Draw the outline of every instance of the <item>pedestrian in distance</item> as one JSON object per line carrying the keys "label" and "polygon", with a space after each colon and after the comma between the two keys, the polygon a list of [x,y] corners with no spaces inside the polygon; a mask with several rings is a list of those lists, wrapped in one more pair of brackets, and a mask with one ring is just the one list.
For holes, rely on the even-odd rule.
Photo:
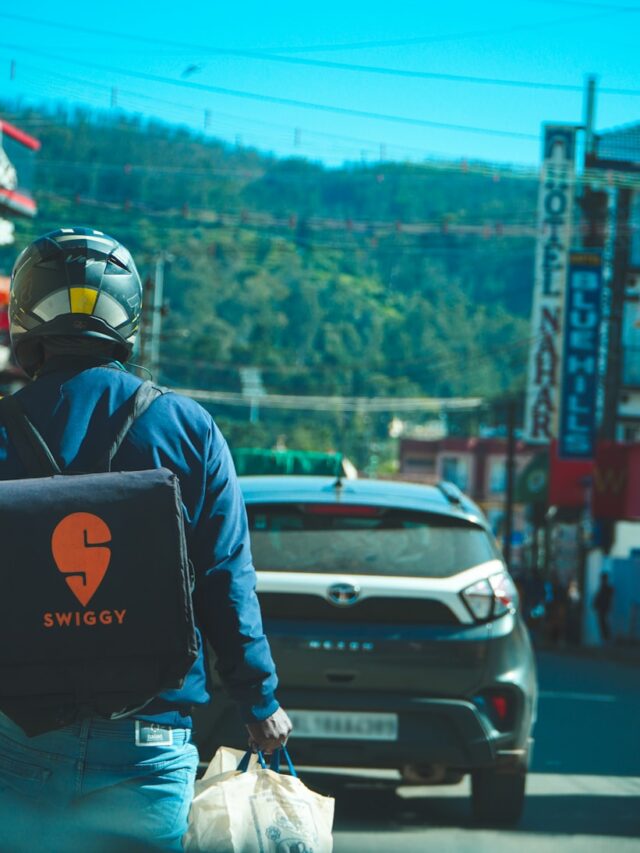
{"label": "pedestrian in distance", "polygon": [[[180,499],[174,507],[193,569],[193,587],[185,608],[195,615],[191,664],[171,689],[161,689],[138,707],[103,716],[85,701],[57,706],[27,685],[26,729],[0,684],[0,849],[13,853],[87,851],[180,851],[186,829],[199,755],[192,741],[191,709],[209,702],[203,645],[208,640],[216,656],[218,671],[247,728],[251,748],[270,753],[286,743],[292,723],[275,698],[277,678],[256,595],[246,513],[228,446],[210,415],[194,401],[153,385],[146,406],[135,410],[144,382],[125,369],[139,328],[142,288],[134,260],[121,243],[97,230],[75,227],[58,229],[32,242],[17,259],[12,273],[10,312],[11,344],[16,361],[32,380],[11,397],[62,472],[87,473],[109,451],[107,471],[155,473],[162,468],[179,486]],[[135,617],[124,609],[98,610],[86,605],[105,572],[117,533],[107,530],[101,537],[80,512],[72,528],[57,528],[42,546],[52,552],[57,565],[42,583],[57,585],[75,606],[67,612],[46,612],[39,631],[49,644],[74,642],[73,637],[113,637]],[[26,457],[0,408],[0,480],[27,483]],[[3,598],[19,616],[25,601],[11,600],[12,576],[4,561]],[[153,575],[146,574],[149,587],[142,599],[149,613],[160,605],[160,592],[153,588]],[[31,573],[32,596],[39,595],[38,566],[10,566],[12,572]],[[132,657],[150,638],[130,635]],[[127,659],[117,664],[127,675]]]}
{"label": "pedestrian in distance", "polygon": [[593,607],[597,614],[601,639],[603,644],[607,644],[610,642],[611,634],[609,619],[613,600],[614,589],[609,580],[609,576],[607,572],[602,572],[600,576],[600,583],[593,600]]}
{"label": "pedestrian in distance", "polygon": [[558,572],[554,570],[551,575],[549,595],[546,610],[547,636],[548,642],[555,646],[562,644],[567,640],[567,620],[569,600],[568,595],[568,589],[562,581]]}
{"label": "pedestrian in distance", "polygon": [[523,580],[524,599],[522,604],[526,623],[531,635],[533,643],[537,646],[542,638],[546,608],[546,596],[545,583],[538,568],[533,568]]}

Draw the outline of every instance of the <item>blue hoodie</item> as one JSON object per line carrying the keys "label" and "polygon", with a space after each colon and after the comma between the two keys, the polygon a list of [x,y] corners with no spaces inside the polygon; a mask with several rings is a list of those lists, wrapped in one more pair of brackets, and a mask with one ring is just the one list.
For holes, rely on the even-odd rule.
{"label": "blue hoodie", "polygon": [[[252,561],[245,507],[227,444],[209,414],[195,402],[172,392],[159,397],[131,428],[114,459],[113,470],[141,470],[163,466],[174,472],[179,479],[185,515],[188,551],[195,568],[194,608],[198,627],[210,643],[217,659],[217,669],[229,694],[236,701],[245,723],[265,719],[277,710],[275,668],[263,629],[255,588],[256,576]],[[23,408],[48,445],[62,470],[90,471],[110,447],[129,410],[128,402],[142,382],[114,363],[106,365],[82,358],[56,357],[48,361],[36,380],[17,393]],[[167,725],[190,726],[189,707],[208,703],[210,697],[207,689],[202,642],[199,635],[200,652],[181,689],[162,693],[135,717]],[[0,479],[19,479],[27,474],[4,429],[0,425]]]}

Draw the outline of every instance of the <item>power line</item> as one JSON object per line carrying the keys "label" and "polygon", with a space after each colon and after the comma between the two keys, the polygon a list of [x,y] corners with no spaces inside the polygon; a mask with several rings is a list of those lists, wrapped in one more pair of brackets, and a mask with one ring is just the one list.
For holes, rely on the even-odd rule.
{"label": "power line", "polygon": [[[161,363],[178,367],[188,367],[213,371],[221,373],[236,373],[242,368],[250,365],[240,366],[223,362],[215,363],[166,357],[160,359]],[[459,365],[469,357],[462,354],[433,362],[427,357],[393,362],[393,368],[403,368],[426,366],[430,372],[436,372],[449,367]],[[527,348],[543,338],[540,334],[519,339],[493,347],[485,347],[480,355],[473,355],[474,363],[523,348]],[[254,364],[250,366],[265,373],[286,374],[321,374],[326,372],[327,368],[320,365],[265,365]],[[523,356],[528,359],[528,350]]]}
{"label": "power line", "polygon": [[[356,42],[338,44],[333,43],[300,47],[274,48],[268,49],[280,53],[289,52],[300,53],[321,52],[378,48],[395,47],[489,37],[496,35],[506,35],[516,32],[523,32],[570,24],[579,23],[603,17],[608,17],[611,13],[602,11],[594,13],[594,15],[555,19],[541,22],[533,22],[488,30],[479,30],[418,37]],[[638,10],[614,10],[614,14]]]}
{"label": "power line", "polygon": [[[162,39],[95,29],[71,24],[39,19],[8,13],[0,13],[0,18],[14,19],[73,31],[132,40],[140,44],[178,46],[190,51],[202,51],[217,55],[224,55],[305,66],[400,77],[412,79],[431,79],[474,84],[582,93],[583,85],[487,77],[479,75],[461,75],[439,72],[414,70],[340,62],[285,55],[280,55],[263,50],[252,50],[230,49],[178,42]],[[640,96],[640,90],[619,88],[599,87],[599,93],[633,96]],[[619,7],[618,12],[640,11],[626,7]]]}
{"label": "power line", "polygon": [[[266,408],[312,411],[356,412],[363,413],[411,411],[466,410],[479,408],[483,402],[481,397],[469,398],[396,397],[365,397],[267,394],[260,398],[260,405]],[[203,389],[180,389],[175,389],[186,396],[208,402],[217,402],[225,405],[238,406],[250,406],[251,398],[240,392],[214,391]],[[426,365],[432,373],[449,366],[464,366],[466,378],[477,376],[481,371],[477,370],[478,362],[486,361],[495,355],[495,351],[486,351],[479,355],[473,355],[473,367],[469,370],[469,355],[461,356],[432,365]],[[516,360],[512,355],[510,360],[524,362],[528,357],[528,347],[537,338],[526,338],[498,348],[500,352],[527,347],[526,351],[520,354]],[[257,368],[265,371],[278,372],[278,367],[270,366],[266,368]],[[166,358],[161,362],[179,366],[179,362]],[[298,371],[320,373],[322,367],[312,371],[304,370]],[[404,366],[423,362],[407,362]],[[237,371],[237,368],[228,368],[229,372]],[[224,367],[221,372],[227,372]]]}
{"label": "power line", "polygon": [[[550,83],[486,77],[471,75],[459,75],[439,72],[419,71],[381,66],[364,65],[352,63],[346,63],[289,56],[262,55],[264,56],[254,57],[276,62],[315,67],[413,79],[431,79],[455,82],[558,91],[583,92],[583,86],[572,84]],[[640,90],[614,90],[617,94],[640,95]],[[610,91],[602,88],[598,91]]]}
{"label": "power line", "polygon": [[[364,397],[299,395],[267,394],[262,400],[268,401],[267,408],[295,409],[319,411],[350,411],[370,413],[392,411],[433,411],[432,407],[441,403],[444,398],[404,397]],[[404,362],[399,366],[403,368],[423,365],[432,374],[448,367],[464,368],[465,378],[481,376],[490,365],[479,367],[480,362],[488,361],[497,355],[511,353],[509,357],[511,364],[525,362],[528,358],[530,345],[539,337],[529,337],[510,342],[499,347],[485,350],[480,354],[462,354],[430,364],[423,359]],[[205,389],[192,389],[187,395],[199,399],[235,406],[250,405],[251,399],[240,392],[209,391]],[[266,366],[252,365],[265,373],[322,374],[327,372],[322,366],[302,366],[298,369],[272,365]],[[205,362],[196,362],[177,359],[163,358],[162,363],[178,367],[184,366],[215,367]],[[455,398],[455,404],[449,408],[466,409],[469,402],[474,403],[468,408],[476,408],[481,398]],[[215,365],[216,372],[236,373],[240,368],[230,365]],[[393,379],[393,374],[388,374],[388,379]],[[525,350],[518,354],[513,350]],[[471,358],[474,364],[469,364]]]}
{"label": "power line", "polygon": [[[387,233],[401,233],[415,236],[448,234],[486,237],[492,234],[508,237],[534,237],[537,233],[536,225],[486,220],[480,223],[447,223],[442,221],[422,222],[404,222],[388,220],[361,221],[326,217],[304,217],[304,225],[311,230],[329,230],[344,231],[369,237]],[[121,201],[108,201],[76,195],[72,198],[50,191],[42,191],[39,195],[55,200],[93,207],[115,210],[136,210],[142,215],[165,218],[176,217],[194,224],[217,224],[222,226],[271,231],[277,228],[291,232],[296,230],[297,223],[292,223],[291,216],[277,216],[261,211],[244,211],[229,213],[204,209],[194,209],[186,205],[179,207],[160,209],[125,199]],[[359,247],[334,244],[327,247],[350,250]]]}
{"label": "power line", "polygon": [[551,4],[555,6],[560,5],[590,9],[595,10],[597,9],[616,12],[629,13],[636,13],[640,12],[640,7],[636,6],[622,5],[613,5],[605,3],[600,3],[584,2],[584,0],[528,0],[531,2],[543,3],[547,5]]}
{"label": "power line", "polygon": [[[215,225],[273,232],[277,230],[297,233],[300,224],[311,231],[340,231],[367,238],[401,234],[408,236],[476,236],[484,238],[495,237],[536,237],[540,227],[535,220],[484,219],[479,222],[448,222],[446,217],[428,221],[371,220],[313,216],[303,217],[299,220],[295,214],[280,215],[260,210],[244,210],[229,212],[207,209],[196,209],[184,204],[178,207],[164,208],[153,207],[127,199],[112,201],[76,195],[72,198],[50,191],[43,191],[40,195],[59,201],[112,210],[136,210],[142,215],[165,218],[179,218],[192,224]],[[326,247],[347,250],[360,248],[358,244],[350,245],[334,244]],[[574,225],[576,231],[586,226]],[[296,240],[301,243],[299,233]],[[311,246],[319,245],[310,242]]]}
{"label": "power line", "polygon": [[[37,162],[39,167],[47,170],[48,174],[58,171],[67,173],[72,170],[83,173],[138,174],[161,174],[180,177],[217,177],[232,180],[246,180],[253,181],[266,180],[279,184],[310,184],[317,185],[324,179],[330,183],[334,175],[321,172],[311,174],[282,171],[270,172],[267,166],[260,168],[228,168],[213,166],[202,168],[191,168],[183,166],[151,165],[131,163],[120,164],[81,160],[70,161],[54,160],[39,157]],[[410,180],[433,180],[432,170],[477,175],[493,179],[524,179],[534,184],[539,177],[536,170],[511,171],[506,167],[501,173],[494,164],[480,162],[472,163],[465,161],[438,161],[422,160],[410,174]],[[383,190],[386,181],[393,181],[397,176],[395,172],[387,173],[383,163],[377,168],[375,164],[365,169],[359,168],[347,172],[348,180],[374,184]],[[532,207],[532,216],[535,211]]]}
{"label": "power line", "polygon": [[[424,156],[416,165],[443,170],[468,172],[474,174],[490,176],[494,181],[515,179],[538,180],[538,168],[463,159],[453,161],[447,159]],[[605,183],[610,186],[638,186],[640,180],[631,173],[622,173],[608,170],[604,173],[590,169],[579,175],[574,175],[571,180],[577,185],[581,183]],[[303,129],[305,136],[318,136],[378,147],[381,143],[373,141],[320,131]],[[119,89],[119,93],[165,104],[191,112],[198,112],[200,108],[193,107],[140,93]],[[215,117],[224,117],[287,130],[291,133],[292,127],[254,119],[243,118],[215,111]],[[23,118],[22,124],[31,128],[41,128],[49,125],[56,126],[54,122],[38,119],[36,120]],[[84,81],[58,72],[43,72],[27,64],[27,68],[84,85]],[[118,131],[140,132],[140,128],[118,124]],[[375,157],[367,161],[367,169],[361,171],[362,175],[371,176],[371,167],[375,162]],[[388,148],[418,152],[423,149],[405,147],[394,144]],[[384,163],[394,162],[386,159],[381,165],[382,173],[376,173],[376,179],[384,179]],[[88,83],[111,93],[112,86]],[[237,177],[261,177],[258,173],[245,172]],[[276,180],[287,180],[286,176],[280,173]],[[431,177],[417,173],[411,177]],[[316,176],[309,176],[308,181],[315,180]],[[226,169],[225,174],[235,174]],[[259,141],[264,142],[264,137]]]}
{"label": "power line", "polygon": [[90,68],[94,71],[103,71],[144,80],[188,89],[265,102],[344,115],[350,115],[361,118],[449,130],[453,131],[521,139],[538,140],[540,135],[517,131],[441,122],[406,116],[401,116],[300,100],[209,85],[187,80],[176,80],[158,75],[130,70],[120,69],[100,64],[84,62],[73,57],[62,56],[13,44],[2,43],[0,47],[21,51],[47,58],[57,62],[69,62],[76,65]]}
{"label": "power line", "polygon": [[[240,116],[206,108],[189,105],[126,89],[118,88],[118,94],[121,102],[126,98],[136,99],[170,107],[193,116],[197,114],[205,117],[205,131],[211,132],[214,124],[219,127],[223,118],[238,123],[250,123],[251,129],[255,125],[280,131],[298,139],[294,146],[306,154],[310,147],[308,139],[317,137],[360,146],[364,145],[378,151],[382,148],[388,151],[401,152],[409,152],[424,161],[428,156],[423,148],[395,143],[389,143],[379,139],[368,139],[323,131],[262,120],[254,117]],[[22,68],[52,77],[87,86],[84,80],[54,71],[45,71],[29,64],[22,64]],[[95,83],[88,85],[111,95],[112,86]],[[45,122],[40,121],[36,122],[23,120],[23,124],[33,127],[47,126]],[[265,148],[265,137],[261,130],[259,140],[261,147]],[[450,161],[439,159],[432,162],[445,164]],[[384,162],[392,161],[393,157],[387,157]],[[119,126],[119,130],[127,130],[123,126]],[[237,131],[237,125],[234,125],[233,130]]]}
{"label": "power line", "polygon": [[[381,397],[357,397],[265,394],[259,398],[260,407],[265,408],[329,412],[346,412],[365,413],[411,411],[423,411],[430,412],[472,410],[480,408],[484,402],[482,397],[451,398],[411,397],[407,398]],[[249,406],[252,398],[239,392],[230,392],[196,389],[174,388],[177,393],[205,402],[214,402],[231,406]]]}
{"label": "power line", "polygon": [[[267,165],[259,169],[241,168],[219,168],[214,166],[201,169],[128,163],[124,164],[113,164],[82,160],[68,161],[57,161],[38,158],[38,163],[43,166],[67,170],[72,169],[90,172],[104,172],[133,174],[160,173],[177,176],[211,176],[241,180],[267,180],[277,183],[317,183],[319,179],[333,177],[333,173],[320,171],[313,174],[298,174],[290,172],[269,172]],[[484,161],[425,159],[411,165],[415,167],[410,176],[411,180],[433,180],[429,170],[445,171],[482,176],[495,181],[517,179],[535,183],[539,177],[539,170],[531,168],[500,165]],[[640,177],[637,173],[589,168],[566,179],[567,183],[576,186],[598,183],[613,186],[636,188],[640,187]],[[387,172],[388,164],[382,163],[378,166],[370,160],[365,167],[351,169],[348,174],[350,180],[358,179],[382,185],[388,180],[393,180],[397,175],[396,171]],[[43,122],[22,121],[23,126],[34,128],[46,126]],[[119,132],[126,128],[118,124],[115,128]],[[140,133],[139,128],[133,127],[133,132]]]}
{"label": "power line", "polygon": [[[422,148],[377,140],[339,134],[265,121],[251,117],[242,117],[218,111],[213,112],[202,107],[196,107],[126,89],[118,88],[120,98],[127,96],[170,106],[190,114],[210,112],[211,121],[223,118],[281,130],[293,135],[297,131],[302,138],[317,137],[352,143],[359,146],[366,145],[378,151],[382,148],[391,151],[405,151],[420,156],[418,163],[440,169],[462,170],[473,173],[490,175],[494,180],[514,178],[532,180],[537,180],[538,168],[463,159],[454,161],[426,153]],[[27,64],[27,68],[32,71],[98,89],[111,94],[112,86],[98,84],[55,71],[46,71]],[[35,128],[41,128],[53,123],[42,120],[22,119],[23,125]],[[118,131],[132,130],[137,133],[140,129],[118,125]],[[383,163],[393,162],[393,157],[379,158]],[[307,149],[309,144],[297,143],[301,149]],[[366,162],[373,163],[377,160],[374,157]],[[260,142],[264,143],[264,138],[261,134]]]}
{"label": "power line", "polygon": [[220,55],[254,56],[264,58],[270,55],[286,53],[302,53],[364,49],[382,47],[414,45],[481,37],[527,31],[585,21],[613,14],[622,14],[640,11],[634,7],[606,7],[608,11],[596,11],[594,15],[555,19],[541,22],[531,22],[488,30],[479,30],[444,34],[336,44],[312,45],[292,47],[281,46],[249,50],[232,49],[139,35],[134,35],[121,31],[92,28],[72,23],[39,18],[6,12],[0,13],[0,17],[32,24],[52,27],[69,31],[125,40],[134,40],[138,42],[156,46],[160,45],[194,51],[200,51]]}

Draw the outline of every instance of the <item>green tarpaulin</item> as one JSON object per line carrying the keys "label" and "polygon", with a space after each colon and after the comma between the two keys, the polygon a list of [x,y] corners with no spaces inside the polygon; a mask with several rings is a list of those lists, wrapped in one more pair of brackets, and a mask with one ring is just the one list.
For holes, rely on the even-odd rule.
{"label": "green tarpaulin", "polygon": [[238,475],[267,475],[271,474],[282,475],[310,475],[337,476],[343,473],[342,466],[342,454],[321,452],[286,450],[281,451],[252,448],[239,448],[232,451],[232,455]]}

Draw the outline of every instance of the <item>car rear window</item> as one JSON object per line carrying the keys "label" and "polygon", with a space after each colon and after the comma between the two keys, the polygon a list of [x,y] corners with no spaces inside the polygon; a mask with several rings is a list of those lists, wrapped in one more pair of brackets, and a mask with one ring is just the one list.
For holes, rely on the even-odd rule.
{"label": "car rear window", "polygon": [[436,514],[367,506],[315,504],[288,504],[284,505],[248,505],[248,511],[254,564],[258,570],[385,575],[419,577],[446,577],[500,556],[492,539],[480,526],[467,521]]}

